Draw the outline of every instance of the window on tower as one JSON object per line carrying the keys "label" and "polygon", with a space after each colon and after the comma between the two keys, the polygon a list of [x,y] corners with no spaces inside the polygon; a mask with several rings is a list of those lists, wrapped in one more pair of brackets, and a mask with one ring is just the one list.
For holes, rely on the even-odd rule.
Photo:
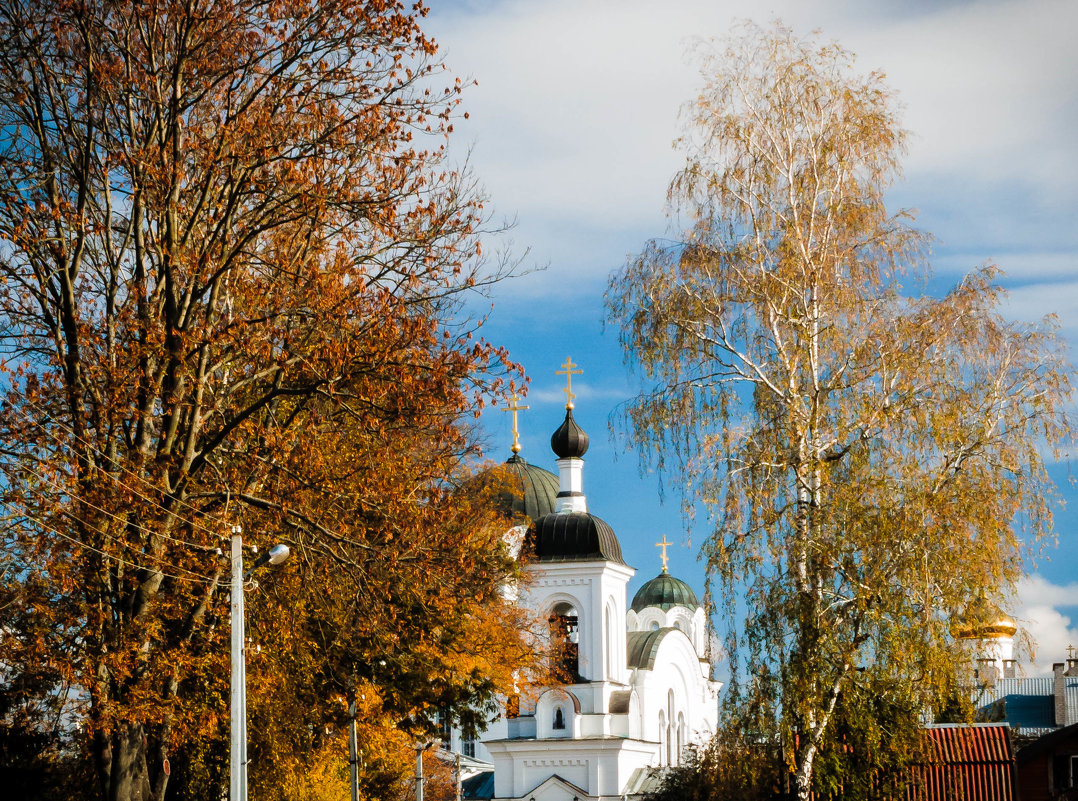
{"label": "window on tower", "polygon": [[575,683],[580,679],[579,672],[579,619],[576,608],[567,603],[560,603],[554,607],[548,619],[556,668],[561,674],[560,679],[568,683]]}
{"label": "window on tower", "polygon": [[565,728],[564,714],[561,707],[558,707],[555,711],[554,719],[552,728],[556,730],[564,730]]}

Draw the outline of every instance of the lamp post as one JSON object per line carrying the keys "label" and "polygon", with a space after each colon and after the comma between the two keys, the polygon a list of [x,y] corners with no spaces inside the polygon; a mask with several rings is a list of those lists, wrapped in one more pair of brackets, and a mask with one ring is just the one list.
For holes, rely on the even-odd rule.
{"label": "lamp post", "polygon": [[416,801],[424,801],[424,786],[423,753],[434,745],[434,741],[430,741],[425,743],[418,743],[414,746],[417,754],[416,761]]}
{"label": "lamp post", "polygon": [[282,544],[276,545],[256,560],[250,571],[245,576],[243,568],[242,541],[242,527],[234,526],[231,531],[232,536],[231,551],[231,681],[230,704],[231,719],[230,734],[230,801],[247,801],[247,741],[246,718],[245,633],[243,580],[264,564],[277,565],[289,557],[289,548]]}
{"label": "lamp post", "polygon": [[359,801],[358,791],[359,771],[359,756],[356,718],[357,712],[357,706],[353,690],[353,697],[350,704],[349,751],[351,801]]}
{"label": "lamp post", "polygon": [[[359,768],[360,758],[358,746],[357,718],[358,712],[358,702],[356,692],[356,676],[353,668],[350,691],[349,716],[350,720],[349,729],[349,752],[351,801],[359,801]],[[385,660],[379,660],[369,665],[370,678],[373,680],[376,668],[385,667]]]}

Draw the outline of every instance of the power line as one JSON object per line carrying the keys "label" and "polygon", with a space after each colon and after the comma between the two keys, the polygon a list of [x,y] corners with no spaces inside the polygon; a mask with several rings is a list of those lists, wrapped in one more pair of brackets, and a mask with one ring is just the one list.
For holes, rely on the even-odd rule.
{"label": "power line", "polygon": [[[222,533],[180,515],[164,506],[153,498],[140,492],[107,470],[102,470],[112,481],[163,512],[174,516],[194,529],[200,530],[217,537],[224,537]],[[110,457],[95,445],[76,434],[70,426],[58,420],[51,420],[53,424],[69,432],[74,439],[115,465],[121,471],[131,476],[141,484],[154,491],[159,491],[143,477],[124,467]],[[72,446],[62,440],[46,426],[30,417],[25,411],[9,405],[10,409],[28,423],[38,428],[51,438],[62,448],[73,450]],[[342,543],[366,547],[365,543],[316,523],[315,527]],[[218,522],[223,526],[231,528],[230,523],[203,512],[196,507],[176,497],[177,503]],[[199,550],[208,550],[208,547],[159,533],[160,536]],[[25,403],[45,414],[49,413],[32,401],[24,398]],[[93,507],[107,514],[112,514],[98,507]],[[87,505],[94,506],[87,501],[84,501]],[[149,531],[141,526],[137,527],[143,530]]]}
{"label": "power line", "polygon": [[[207,551],[218,550],[214,547],[198,544],[147,527],[129,520],[85,499],[80,497],[79,502],[128,526],[132,526],[138,530],[151,536],[157,536],[181,544],[186,547],[201,551]],[[47,476],[22,463],[14,463],[14,467],[28,472],[62,492],[66,491],[63,486]],[[178,516],[181,521],[194,525],[192,522]],[[210,530],[203,528],[207,532],[213,533],[217,536],[222,536]],[[45,498],[44,493],[38,493],[39,497]],[[167,512],[163,507],[158,507]]]}
{"label": "power line", "polygon": [[[109,470],[102,470],[109,478],[120,486],[164,512],[173,515],[193,528],[202,530],[215,536],[222,536],[221,531],[216,531],[184,517],[165,507],[152,497],[144,494],[123,481]],[[137,481],[154,491],[159,491],[144,478],[115,461],[92,443],[79,436],[71,427],[54,419],[53,424],[62,428],[69,432],[73,438],[97,454],[116,465],[119,470],[131,476]],[[12,411],[21,416],[23,420],[38,428],[55,441],[59,446],[73,451],[71,445],[64,443],[54,432],[13,405],[9,405]],[[177,503],[228,527],[228,523],[215,517],[176,497]],[[46,411],[33,402],[24,398],[27,404],[42,412]]]}
{"label": "power line", "polygon": [[[120,556],[114,555],[86,543],[59,530],[24,510],[19,509],[8,501],[0,499],[0,504],[8,508],[15,516],[26,519],[57,536],[72,543],[78,547],[98,554],[108,559],[148,572],[155,572],[176,580],[199,584],[211,584],[217,580],[213,577],[203,575],[168,562],[168,567],[191,574],[194,578],[170,573],[160,567],[148,567]],[[68,516],[85,525],[90,525],[71,513],[63,512]],[[105,534],[108,539],[117,539]]]}

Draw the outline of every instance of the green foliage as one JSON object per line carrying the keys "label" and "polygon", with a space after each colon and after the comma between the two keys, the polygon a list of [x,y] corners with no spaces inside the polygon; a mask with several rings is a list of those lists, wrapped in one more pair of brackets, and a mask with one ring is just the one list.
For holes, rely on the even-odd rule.
{"label": "green foliage", "polygon": [[783,798],[782,785],[783,774],[781,760],[777,747],[762,740],[754,740],[727,728],[722,731],[705,746],[690,748],[681,765],[665,770],[660,789],[649,795],[649,801],[777,801]]}
{"label": "green foliage", "polygon": [[922,710],[916,702],[920,694],[902,683],[901,676],[860,672],[845,683],[834,712],[830,728],[816,759],[813,776],[814,795],[820,801],[882,801],[904,799],[910,767],[925,759],[927,743],[921,731]]}

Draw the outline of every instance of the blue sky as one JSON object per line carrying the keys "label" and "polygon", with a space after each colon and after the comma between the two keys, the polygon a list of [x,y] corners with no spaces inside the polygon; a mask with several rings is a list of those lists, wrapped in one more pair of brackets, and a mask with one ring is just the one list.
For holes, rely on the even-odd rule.
{"label": "blue sky", "polygon": [[[629,592],[659,571],[656,543],[664,533],[679,545],[671,550],[671,570],[702,589],[704,571],[694,556],[702,532],[687,534],[674,485],[661,505],[657,479],[640,475],[638,457],[612,440],[607,427],[615,410],[634,390],[613,329],[604,329],[602,296],[608,277],[649,239],[670,232],[664,208],[667,183],[682,160],[670,145],[679,132],[678,111],[701,83],[687,54],[697,39],[722,38],[736,19],[781,20],[803,34],[817,28],[857,54],[860,70],[881,69],[899,96],[912,137],[903,180],[888,196],[891,206],[917,208],[919,226],[935,235],[932,290],[943,291],[970,270],[991,259],[1006,271],[1007,313],[1020,321],[1057,314],[1074,353],[1078,337],[1078,60],[1072,39],[1078,24],[1078,4],[1070,0],[1023,0],[1019,2],[906,2],[639,0],[434,0],[427,26],[453,73],[477,80],[463,98],[470,119],[457,121],[453,157],[468,161],[489,196],[495,217],[516,220],[514,229],[493,243],[544,269],[496,286],[484,336],[507,347],[531,376],[530,410],[520,415],[524,458],[554,470],[548,439],[564,413],[563,381],[554,370],[569,355],[586,371],[575,382],[578,420],[592,437],[584,478],[590,509],[612,524],[637,575]],[[1036,672],[1048,669],[1078,637],[1078,490],[1066,487],[1072,507],[1057,515],[1058,548],[1043,554],[1020,587],[1013,612],[1038,641]],[[509,414],[491,410],[482,417],[492,459],[506,458],[511,440]],[[1071,466],[1059,465],[1056,478],[1066,481]]]}

